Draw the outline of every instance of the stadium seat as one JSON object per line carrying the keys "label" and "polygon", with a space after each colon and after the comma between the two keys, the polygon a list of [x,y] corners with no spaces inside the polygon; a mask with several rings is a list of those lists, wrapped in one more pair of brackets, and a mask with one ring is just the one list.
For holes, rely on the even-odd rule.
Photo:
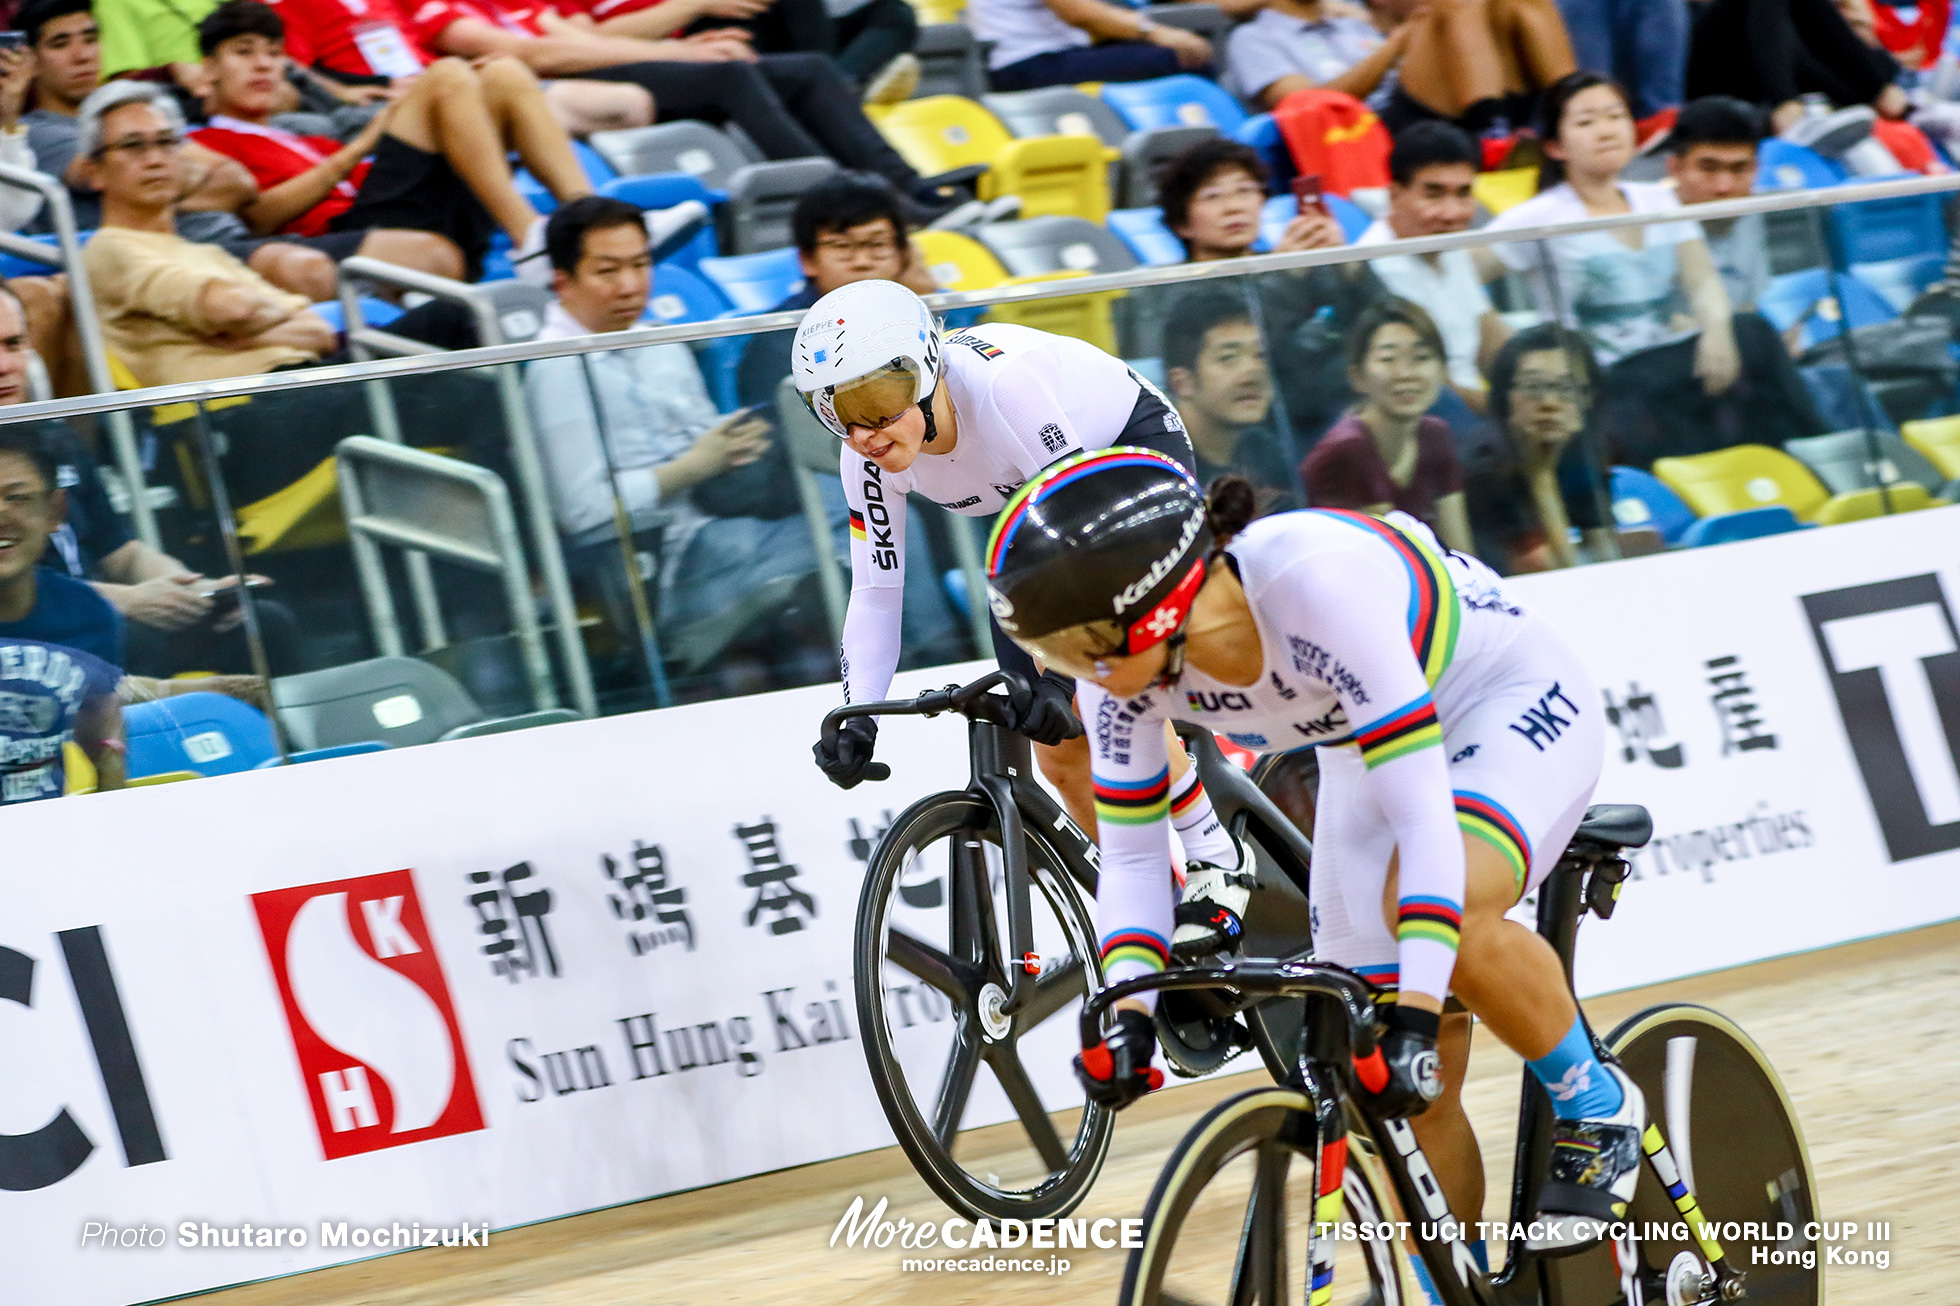
{"label": "stadium seat", "polygon": [[1147,18],[1164,25],[1181,28],[1204,37],[1214,47],[1213,68],[1223,70],[1226,62],[1226,40],[1236,24],[1234,18],[1216,4],[1179,0],[1178,2],[1143,5],[1143,12]]}
{"label": "stadium seat", "polygon": [[[685,173],[663,173],[615,178],[600,188],[598,193],[630,203],[645,210],[663,209],[690,200],[701,202],[713,210],[728,199],[726,192],[704,186],[698,178]],[[692,270],[697,269],[702,258],[713,257],[721,253],[713,225],[705,226],[685,246],[663,261],[678,264]]]}
{"label": "stadium seat", "polygon": [[714,285],[696,272],[672,261],[656,265],[646,315],[659,325],[710,320],[732,313],[735,309]]}
{"label": "stadium seat", "polygon": [[348,536],[340,500],[334,459],[324,458],[304,476],[262,498],[236,508],[236,535],[246,556],[255,557],[346,544]]}
{"label": "stadium seat", "polygon": [[737,170],[755,161],[732,137],[708,124],[687,119],[638,128],[594,133],[589,138],[591,147],[621,176],[679,172],[691,175],[710,188],[722,189]]}
{"label": "stadium seat", "polygon": [[866,110],[889,142],[922,175],[930,176],[979,165],[989,168],[976,185],[979,197],[988,200],[1011,194],[1021,197],[1023,217],[1069,215],[1100,223],[1110,207],[1103,145],[1096,136],[1062,135],[1017,140],[981,103],[958,96],[935,96]]}
{"label": "stadium seat", "polygon": [[1066,273],[1089,274],[1125,271],[1135,267],[1139,262],[1122,241],[1104,227],[1072,217],[1040,217],[1015,222],[983,224],[972,232],[997,258],[1012,277],[1036,277]]}
{"label": "stadium seat", "polygon": [[988,92],[988,82],[982,50],[971,29],[959,21],[932,21],[923,19],[912,49],[921,66],[921,77],[914,96],[955,95],[976,98]]}
{"label": "stadium seat", "polygon": [[761,253],[703,259],[701,273],[717,287],[740,314],[767,313],[802,284],[804,276],[795,248],[782,248]]}
{"label": "stadium seat", "polygon": [[979,97],[984,105],[1017,139],[1059,134],[1092,135],[1113,149],[1120,147],[1131,134],[1130,126],[1103,100],[1072,86],[1057,86],[1019,92],[989,94]]}
{"label": "stadium seat", "polygon": [[[490,719],[453,676],[428,662],[408,657],[380,657],[340,666],[272,679],[272,696],[288,738],[299,749],[308,750],[377,741],[396,748],[454,738]],[[503,719],[511,729],[577,719],[568,709],[548,709]]]}
{"label": "stadium seat", "polygon": [[1695,514],[1680,497],[1654,476],[1636,468],[1615,466],[1610,469],[1609,480],[1613,515],[1617,524],[1624,528],[1646,527],[1657,531],[1668,544],[1673,545],[1696,520]]}
{"label": "stadium seat", "polygon": [[1897,435],[1887,431],[1854,429],[1784,441],[1784,449],[1811,470],[1834,495],[1879,486],[1916,483],[1934,497],[1942,497],[1950,479],[1931,461]]}
{"label": "stadium seat", "polygon": [[952,25],[965,26],[962,21],[966,6],[966,0],[910,0],[922,25]]}
{"label": "stadium seat", "polygon": [[1163,221],[1161,208],[1150,207],[1115,210],[1109,215],[1107,226],[1125,242],[1142,266],[1168,266],[1186,262],[1186,252],[1182,243]]}
{"label": "stadium seat", "polygon": [[1808,148],[1776,137],[1769,137],[1759,144],[1755,190],[1762,191],[1815,189],[1833,186],[1845,180],[1846,175],[1840,165]]}
{"label": "stadium seat", "polygon": [[1804,526],[1787,507],[1776,505],[1761,508],[1721,514],[1694,521],[1678,542],[1679,547],[1687,548],[1717,545],[1770,536],[1799,530]]}
{"label": "stadium seat", "polygon": [[186,771],[209,777],[254,769],[268,761],[277,762],[278,751],[271,724],[259,710],[235,698],[212,692],[191,692],[127,706],[123,713],[127,737],[126,771],[131,779]]}
{"label": "stadium seat", "polygon": [[794,244],[791,216],[801,192],[828,179],[840,169],[830,158],[812,158],[745,166],[728,181],[728,202],[721,219],[723,246],[732,254],[745,256]]}
{"label": "stadium seat", "polygon": [[1825,209],[1827,238],[1834,259],[1840,267],[1852,264],[1887,261],[1923,255],[1944,256],[1950,243],[1943,218],[1943,194],[1918,194],[1832,206]]}
{"label": "stadium seat", "polygon": [[[369,296],[361,296],[361,320],[365,325],[384,328],[402,315],[403,311],[399,306],[389,301]],[[345,331],[344,309],[339,299],[317,302],[311,307],[315,313],[326,321],[338,334]]]}
{"label": "stadium seat", "polygon": [[1849,270],[1879,294],[1896,312],[1904,313],[1921,294],[1944,276],[1948,259],[1943,251],[1880,261],[1851,263]]}
{"label": "stadium seat", "polygon": [[1210,126],[1227,135],[1236,132],[1250,117],[1236,100],[1216,83],[1192,74],[1178,74],[1168,77],[1125,83],[1104,83],[1102,96],[1135,131],[1168,126]]}
{"label": "stadium seat", "polygon": [[[1260,252],[1268,251],[1281,240],[1287,227],[1298,214],[1298,203],[1294,196],[1287,194],[1268,198],[1262,209],[1259,241],[1254,248]],[[1367,212],[1351,201],[1338,195],[1326,194],[1322,198],[1341,229],[1345,240],[1352,244],[1373,222]]]}
{"label": "stadium seat", "polygon": [[1253,147],[1259,154],[1269,174],[1269,190],[1274,194],[1287,193],[1296,170],[1294,161],[1277,122],[1271,113],[1262,113],[1250,117],[1231,134],[1241,143]]}
{"label": "stadium seat", "polygon": [[[1851,272],[1833,275],[1820,267],[1774,277],[1756,305],[1758,310],[1781,333],[1802,320],[1804,327],[1799,343],[1802,349],[1838,335],[1846,318],[1853,327],[1891,320],[1898,315],[1880,295]],[[1833,278],[1843,303],[1833,295]]]}
{"label": "stadium seat", "polygon": [[1900,428],[1904,441],[1924,456],[1949,480],[1960,479],[1960,415],[1906,422]]}
{"label": "stadium seat", "polygon": [[546,312],[553,300],[553,294],[544,288],[512,279],[483,285],[477,289],[488,294],[502,338],[498,343],[510,344],[527,342],[533,339],[542,331]]}
{"label": "stadium seat", "polygon": [[970,236],[958,232],[921,230],[913,238],[934,281],[947,291],[968,292],[988,289],[1007,280],[1010,275],[990,250]]}
{"label": "stadium seat", "polygon": [[1788,507],[1801,521],[1832,524],[1931,506],[1924,488],[1914,483],[1904,483],[1885,491],[1866,489],[1833,496],[1811,471],[1791,455],[1763,445],[1747,444],[1699,455],[1657,459],[1652,472],[1703,517],[1776,505]]}
{"label": "stadium seat", "polygon": [[[1111,354],[1118,353],[1113,304],[1122,291],[1104,291],[1043,299],[997,304],[987,310],[986,320],[1016,324],[1084,340]],[[1084,272],[1061,271],[1035,275],[1012,277],[999,284],[1004,287],[1052,282],[1088,275]]]}
{"label": "stadium seat", "polygon": [[1121,148],[1121,162],[1116,190],[1117,202],[1126,207],[1137,207],[1154,204],[1158,197],[1157,174],[1167,163],[1194,146],[1218,134],[1215,129],[1208,126],[1179,126],[1148,129],[1130,133]]}
{"label": "stadium seat", "polygon": [[1478,173],[1473,183],[1473,197],[1495,216],[1533,197],[1538,192],[1538,168],[1533,166]]}

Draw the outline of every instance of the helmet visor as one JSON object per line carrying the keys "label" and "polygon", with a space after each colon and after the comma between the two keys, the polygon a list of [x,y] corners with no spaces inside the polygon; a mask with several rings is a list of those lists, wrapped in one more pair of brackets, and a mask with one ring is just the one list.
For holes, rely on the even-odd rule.
{"label": "helmet visor", "polygon": [[896,420],[919,401],[923,379],[922,372],[909,360],[900,358],[865,375],[806,396],[814,411],[837,436],[847,438],[852,427],[880,429]]}

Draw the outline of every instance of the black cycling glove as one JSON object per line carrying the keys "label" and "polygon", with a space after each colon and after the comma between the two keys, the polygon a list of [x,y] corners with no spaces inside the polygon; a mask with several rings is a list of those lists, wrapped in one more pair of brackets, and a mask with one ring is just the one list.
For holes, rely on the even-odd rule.
{"label": "black cycling glove", "polygon": [[1013,728],[1038,744],[1052,746],[1081,735],[1084,729],[1073,708],[1074,683],[1068,678],[1050,670],[1031,682],[1031,700]]}
{"label": "black cycling glove", "polygon": [[1077,1055],[1074,1062],[1075,1073],[1092,1102],[1117,1110],[1164,1083],[1163,1072],[1150,1064],[1155,1048],[1154,1022],[1148,1014],[1129,1008],[1117,1010],[1115,1026],[1101,1042]]}
{"label": "black cycling glove", "polygon": [[869,717],[854,717],[845,721],[839,729],[834,751],[827,751],[822,738],[812,747],[816,763],[831,781],[843,789],[851,789],[866,779],[883,779],[889,772],[881,766],[874,773],[872,760],[877,732],[876,721]]}
{"label": "black cycling glove", "polygon": [[1363,1097],[1373,1112],[1384,1119],[1419,1115],[1441,1096],[1443,1086],[1440,1060],[1436,1047],[1441,1018],[1435,1013],[1395,1005],[1391,1006],[1375,1052],[1368,1058],[1355,1058],[1356,1077]]}

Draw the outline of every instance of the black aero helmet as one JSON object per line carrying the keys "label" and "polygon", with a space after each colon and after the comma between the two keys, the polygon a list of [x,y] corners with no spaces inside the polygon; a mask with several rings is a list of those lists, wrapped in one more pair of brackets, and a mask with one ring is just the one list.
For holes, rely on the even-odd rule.
{"label": "black aero helmet", "polygon": [[1027,641],[1091,622],[1112,622],[1126,633],[1120,653],[1136,654],[1180,632],[1204,578],[1211,539],[1203,490],[1181,464],[1161,453],[1120,446],[1067,458],[1044,469],[1011,498],[996,521],[988,547],[989,599],[998,622],[1009,634]]}

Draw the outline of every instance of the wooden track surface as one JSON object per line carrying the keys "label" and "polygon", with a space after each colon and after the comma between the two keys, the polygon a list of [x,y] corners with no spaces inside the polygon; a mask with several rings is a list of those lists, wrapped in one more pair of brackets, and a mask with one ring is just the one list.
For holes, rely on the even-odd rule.
{"label": "wooden track surface", "polygon": [[[197,1297],[200,1306],[654,1306],[812,1306],[822,1303],[942,1305],[987,1302],[1113,1303],[1123,1264],[1121,1251],[1072,1251],[1066,1275],[901,1273],[899,1251],[830,1250],[830,1234],[854,1196],[891,1198],[893,1218],[938,1221],[949,1215],[894,1148],[498,1234],[491,1249],[417,1251]],[[1778,1068],[1800,1116],[1818,1178],[1823,1218],[1892,1221],[1891,1267],[1831,1267],[1826,1276],[1831,1306],[1943,1306],[1960,1299],[1960,931],[1955,923],[1592,1000],[1587,1015],[1600,1031],[1659,1001],[1695,1001],[1719,1008],[1755,1037]],[[1137,1217],[1168,1151],[1210,1103],[1267,1082],[1261,1072],[1163,1091],[1121,1115],[1107,1166],[1077,1216]],[[1477,1037],[1465,1099],[1491,1165],[1487,1219],[1503,1218],[1521,1064],[1493,1038]]]}

